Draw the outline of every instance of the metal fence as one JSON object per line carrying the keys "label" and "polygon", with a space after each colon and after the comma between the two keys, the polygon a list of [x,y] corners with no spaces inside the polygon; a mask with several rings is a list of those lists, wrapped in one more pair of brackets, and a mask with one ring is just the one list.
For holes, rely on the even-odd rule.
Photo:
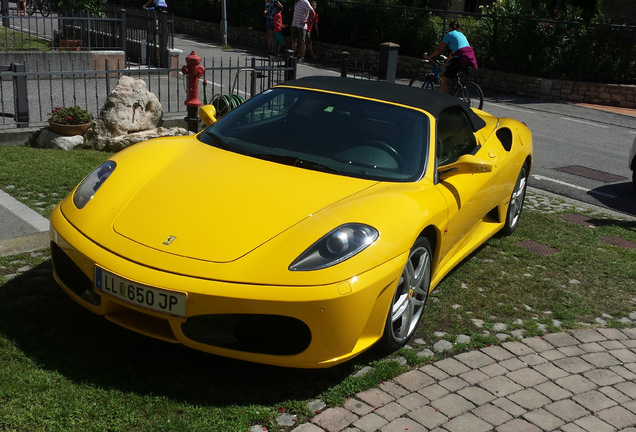
{"label": "metal fence", "polygon": [[168,67],[168,49],[174,48],[174,15],[165,11],[160,11],[120,7],[116,5],[106,4],[106,13],[108,17],[121,20],[126,29],[126,54],[128,59],[143,64],[156,65],[162,67]]}
{"label": "metal fence", "polygon": [[350,56],[349,52],[343,52],[341,55],[341,76],[359,79],[374,80],[379,80],[380,61],[371,61]]}
{"label": "metal fence", "polygon": [[[144,81],[148,89],[158,98],[165,116],[175,116],[182,113],[186,115],[187,81],[180,68],[150,68],[145,66],[129,67],[119,64],[113,65],[106,61],[104,69],[98,70],[92,65],[83,62],[76,64],[72,62],[69,68],[62,70],[49,62],[45,64],[36,63],[35,70],[25,70],[24,65],[14,64],[0,67],[0,129],[42,126],[47,125],[49,113],[56,107],[69,106],[80,106],[97,117],[109,94],[115,87],[120,76],[127,75]],[[225,59],[203,59],[201,64],[205,69],[204,75],[200,78],[199,97],[203,103],[210,103],[215,95],[238,95],[245,100],[285,80],[296,78],[296,63],[294,59],[262,58],[238,58]]]}
{"label": "metal fence", "polygon": [[45,17],[35,14],[31,16],[20,16],[5,14],[2,18],[2,26],[4,30],[1,34],[0,46],[1,50],[44,50],[48,49],[71,50],[123,50],[128,61],[155,66],[168,67],[168,49],[174,48],[174,22],[173,15],[166,12],[159,12],[140,9],[123,9],[109,5],[105,17],[94,17],[86,12],[70,15],[59,15],[55,14]]}
{"label": "metal fence", "polygon": [[[460,19],[463,32],[476,52],[479,65],[483,68],[543,78],[611,83],[636,84],[636,25],[621,25],[604,22],[582,22],[574,11],[558,13],[563,19],[549,18],[538,18],[532,14],[530,9],[516,9],[499,1],[499,6],[474,13],[425,8],[406,4],[427,2],[407,2],[336,0],[328,0],[321,10],[330,19],[321,24],[321,42],[340,44],[371,49],[386,41],[400,42],[400,54],[419,58],[423,52],[434,50],[446,33],[451,20]],[[467,6],[481,0],[465,1]]]}

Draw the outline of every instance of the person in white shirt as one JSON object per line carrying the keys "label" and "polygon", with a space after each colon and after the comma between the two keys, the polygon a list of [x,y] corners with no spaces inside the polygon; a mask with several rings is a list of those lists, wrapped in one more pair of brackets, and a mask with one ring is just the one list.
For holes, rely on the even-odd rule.
{"label": "person in white shirt", "polygon": [[297,55],[300,62],[304,61],[306,30],[308,21],[313,17],[314,11],[308,0],[297,0],[296,5],[295,3],[291,30],[292,48],[296,53],[296,49],[298,46]]}

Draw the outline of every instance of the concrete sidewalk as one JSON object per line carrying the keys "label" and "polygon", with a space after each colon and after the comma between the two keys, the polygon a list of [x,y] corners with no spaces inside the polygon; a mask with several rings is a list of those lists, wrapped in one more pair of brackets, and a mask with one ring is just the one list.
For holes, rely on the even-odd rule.
{"label": "concrete sidewalk", "polygon": [[20,202],[5,192],[0,189],[0,256],[8,256],[47,248],[49,243],[48,238],[49,221],[41,215]]}

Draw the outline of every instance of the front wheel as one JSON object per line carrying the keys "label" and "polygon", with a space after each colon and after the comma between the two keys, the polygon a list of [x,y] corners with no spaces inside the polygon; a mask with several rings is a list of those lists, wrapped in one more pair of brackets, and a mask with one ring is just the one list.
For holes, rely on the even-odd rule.
{"label": "front wheel", "polygon": [[40,7],[40,11],[42,15],[42,16],[46,17],[50,15],[51,10],[49,1],[45,0],[40,0],[41,2]]}
{"label": "front wheel", "polygon": [[516,183],[512,192],[506,216],[505,224],[502,230],[502,235],[509,235],[513,233],[517,227],[522,210],[526,192],[527,182],[529,171],[528,164],[525,162],[520,172]]}
{"label": "front wheel", "polygon": [[35,11],[34,0],[27,0],[26,9],[26,11],[29,16],[33,15]]}
{"label": "front wheel", "polygon": [[467,82],[461,86],[459,92],[458,96],[465,102],[474,108],[481,109],[483,108],[484,98],[482,89],[474,82]]}
{"label": "front wheel", "polygon": [[432,265],[432,252],[429,240],[421,236],[415,243],[411,249],[408,260],[401,275],[391,303],[385,325],[384,333],[380,342],[380,347],[386,350],[393,351],[405,345],[415,332],[419,320],[422,314],[429,291],[431,279]]}

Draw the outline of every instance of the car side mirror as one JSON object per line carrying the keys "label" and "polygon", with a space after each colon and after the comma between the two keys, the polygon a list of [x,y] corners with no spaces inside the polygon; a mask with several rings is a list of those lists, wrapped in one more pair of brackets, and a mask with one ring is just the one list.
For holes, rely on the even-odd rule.
{"label": "car side mirror", "polygon": [[479,173],[492,172],[494,166],[492,162],[487,161],[476,156],[468,154],[460,156],[456,161],[450,164],[441,166],[437,169],[441,180],[459,174],[474,174]]}
{"label": "car side mirror", "polygon": [[213,105],[209,104],[210,105],[202,105],[199,109],[199,116],[207,126],[209,126],[217,122],[216,115],[216,109]]}

